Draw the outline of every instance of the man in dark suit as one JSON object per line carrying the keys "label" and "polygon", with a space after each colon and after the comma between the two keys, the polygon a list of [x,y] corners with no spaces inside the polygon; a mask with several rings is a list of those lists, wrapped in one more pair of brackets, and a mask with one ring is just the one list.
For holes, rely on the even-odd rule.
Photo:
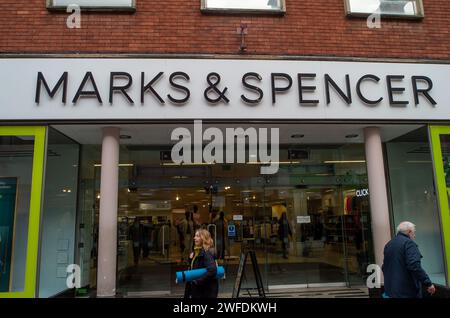
{"label": "man in dark suit", "polygon": [[416,232],[415,225],[410,222],[402,222],[397,228],[397,235],[391,241],[387,243],[384,249],[384,262],[382,268],[384,276],[384,283],[385,293],[387,297],[398,298],[422,298],[422,285],[426,287],[428,292],[432,295],[435,293],[435,288],[426,272],[422,269],[421,262],[422,256],[419,251],[418,246],[414,241]]}

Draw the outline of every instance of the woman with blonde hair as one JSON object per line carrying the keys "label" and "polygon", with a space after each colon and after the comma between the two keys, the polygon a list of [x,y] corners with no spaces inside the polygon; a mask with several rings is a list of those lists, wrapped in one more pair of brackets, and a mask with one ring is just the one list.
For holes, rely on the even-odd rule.
{"label": "woman with blonde hair", "polygon": [[185,298],[217,298],[218,294],[218,281],[216,277],[217,271],[217,266],[213,249],[214,243],[212,238],[210,232],[204,229],[200,229],[196,231],[194,238],[194,245],[195,243],[194,251],[190,256],[190,270],[202,268],[206,268],[207,272],[199,278],[187,283],[185,291]]}

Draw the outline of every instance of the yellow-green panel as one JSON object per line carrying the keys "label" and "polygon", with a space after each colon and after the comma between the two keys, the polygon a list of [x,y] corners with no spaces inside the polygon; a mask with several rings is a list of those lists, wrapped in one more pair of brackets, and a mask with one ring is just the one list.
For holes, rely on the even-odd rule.
{"label": "yellow-green panel", "polygon": [[443,237],[446,263],[446,268],[447,284],[449,284],[450,274],[450,212],[448,198],[448,190],[446,184],[443,164],[442,150],[440,140],[440,135],[450,135],[450,126],[430,126],[430,133],[434,164],[434,169],[435,169],[438,192]]}
{"label": "yellow-green panel", "polygon": [[43,178],[45,155],[45,145],[46,127],[40,126],[2,126],[0,129],[0,136],[34,136],[34,148],[32,174],[30,206],[26,262],[25,277],[25,283],[24,290],[20,292],[12,292],[0,293],[0,298],[35,298],[36,280],[38,256],[39,235],[40,215],[42,195]]}

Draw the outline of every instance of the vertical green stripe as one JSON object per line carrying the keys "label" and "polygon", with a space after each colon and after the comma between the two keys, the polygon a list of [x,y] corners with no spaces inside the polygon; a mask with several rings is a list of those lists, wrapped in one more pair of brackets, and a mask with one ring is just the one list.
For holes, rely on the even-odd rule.
{"label": "vertical green stripe", "polygon": [[446,267],[447,285],[449,285],[450,273],[450,212],[448,198],[448,190],[446,184],[443,163],[442,149],[440,141],[440,135],[445,134],[450,135],[450,126],[430,126],[430,132],[435,174],[438,191],[441,221],[444,250],[446,262]]}
{"label": "vertical green stripe", "polygon": [[14,292],[0,293],[0,298],[30,298],[35,297],[35,295],[38,255],[40,217],[43,179],[45,152],[45,145],[46,127],[28,126],[29,127],[6,126],[0,128],[0,136],[35,136],[33,159],[30,205],[28,229],[27,250],[25,276],[25,283],[24,290],[20,292]]}

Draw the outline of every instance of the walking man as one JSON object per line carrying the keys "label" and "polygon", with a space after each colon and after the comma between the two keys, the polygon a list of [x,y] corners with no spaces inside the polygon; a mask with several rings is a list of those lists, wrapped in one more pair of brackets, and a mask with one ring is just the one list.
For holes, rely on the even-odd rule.
{"label": "walking man", "polygon": [[429,294],[433,295],[435,292],[435,288],[427,274],[421,266],[421,260],[422,256],[419,251],[418,246],[415,242],[416,229],[414,224],[406,221],[401,223],[397,228],[397,235],[391,241],[387,243],[384,249],[384,262],[382,268],[384,276],[384,284],[386,296],[392,298],[422,298],[422,285],[426,287]]}

